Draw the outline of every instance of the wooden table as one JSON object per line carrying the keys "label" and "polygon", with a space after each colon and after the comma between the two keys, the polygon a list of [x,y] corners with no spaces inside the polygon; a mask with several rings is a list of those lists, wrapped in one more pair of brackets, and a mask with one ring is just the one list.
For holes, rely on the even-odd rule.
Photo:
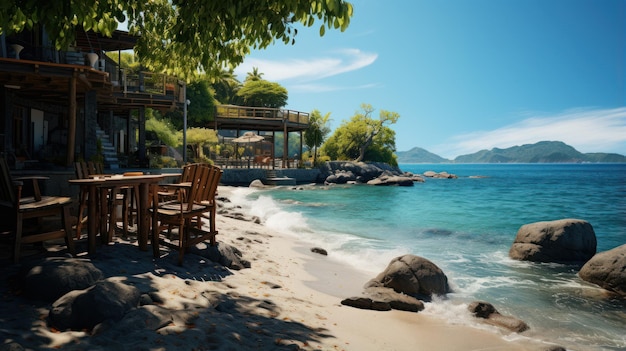
{"label": "wooden table", "polygon": [[[89,179],[72,179],[68,182],[73,185],[83,186],[88,189],[89,199],[98,199],[98,190],[125,187],[138,187],[138,208],[137,210],[138,218],[137,222],[138,228],[137,230],[139,249],[146,251],[151,224],[151,218],[149,214],[149,209],[150,205],[149,196],[151,188],[156,186],[165,179],[166,175],[135,175],[131,176],[111,175],[96,176]],[[109,213],[101,213],[107,207],[102,205],[97,201],[89,201],[88,208],[88,251],[90,255],[96,253],[96,238],[98,231],[96,218],[99,216],[106,217]],[[100,231],[101,238],[104,242],[108,237],[108,233],[102,232],[102,228]],[[152,221],[156,220],[156,216],[152,216]]]}

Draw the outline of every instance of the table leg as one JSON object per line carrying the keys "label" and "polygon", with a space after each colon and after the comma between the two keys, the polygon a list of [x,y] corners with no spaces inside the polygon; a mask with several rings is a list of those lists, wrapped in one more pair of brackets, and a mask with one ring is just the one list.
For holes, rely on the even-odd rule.
{"label": "table leg", "polygon": [[102,245],[107,243],[108,235],[108,229],[107,225],[109,222],[109,207],[110,196],[109,189],[102,187],[100,193],[100,225],[99,232]]}
{"label": "table leg", "polygon": [[158,194],[157,196],[158,189],[158,185],[154,184],[151,187],[152,197],[149,201],[153,209],[152,214],[152,220],[151,229],[152,237],[151,242],[153,249],[153,256],[155,259],[160,257],[159,242],[159,231],[157,210],[158,204]]}
{"label": "table leg", "polygon": [[95,254],[96,250],[96,240],[97,230],[96,226],[97,222],[97,206],[99,206],[97,186],[93,185],[89,185],[88,189],[89,193],[88,214],[88,253],[91,255]]}
{"label": "table leg", "polygon": [[139,199],[138,218],[137,222],[138,228],[138,241],[139,249],[145,251],[147,250],[147,243],[149,234],[150,224],[150,218],[148,215],[148,197],[150,184],[146,182],[142,182],[139,186]]}

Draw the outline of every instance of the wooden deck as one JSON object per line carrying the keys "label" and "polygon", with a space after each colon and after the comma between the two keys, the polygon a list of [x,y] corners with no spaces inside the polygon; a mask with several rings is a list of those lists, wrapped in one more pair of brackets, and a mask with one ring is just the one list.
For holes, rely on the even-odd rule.
{"label": "wooden deck", "polygon": [[305,130],[309,124],[309,113],[297,111],[274,108],[251,107],[230,105],[219,105],[216,107],[215,130],[225,129],[246,130],[288,132]]}

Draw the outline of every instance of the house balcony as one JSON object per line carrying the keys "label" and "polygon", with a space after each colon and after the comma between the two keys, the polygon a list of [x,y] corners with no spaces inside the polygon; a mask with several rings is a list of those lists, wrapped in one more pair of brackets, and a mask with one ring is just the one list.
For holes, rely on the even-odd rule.
{"label": "house balcony", "polygon": [[217,105],[216,110],[215,122],[216,126],[215,129],[257,130],[258,131],[283,131],[287,132],[300,131],[307,129],[309,122],[309,113],[297,111],[274,108],[250,107],[246,106],[226,105]]}

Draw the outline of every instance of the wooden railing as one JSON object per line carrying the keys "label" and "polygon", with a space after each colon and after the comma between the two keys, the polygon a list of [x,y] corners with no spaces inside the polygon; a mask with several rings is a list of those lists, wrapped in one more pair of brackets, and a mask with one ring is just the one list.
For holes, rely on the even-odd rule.
{"label": "wooden railing", "polygon": [[268,119],[285,120],[294,123],[305,124],[305,125],[309,123],[309,113],[290,110],[286,110],[275,108],[270,108],[254,107],[230,105],[218,105],[216,108],[217,112],[216,116],[219,118],[241,118],[252,119],[250,118]]}
{"label": "wooden railing", "polygon": [[129,72],[126,70],[122,69],[122,90],[125,92],[135,92],[152,94],[167,95],[180,96],[180,86],[177,78],[163,74],[142,71],[138,72]]}

